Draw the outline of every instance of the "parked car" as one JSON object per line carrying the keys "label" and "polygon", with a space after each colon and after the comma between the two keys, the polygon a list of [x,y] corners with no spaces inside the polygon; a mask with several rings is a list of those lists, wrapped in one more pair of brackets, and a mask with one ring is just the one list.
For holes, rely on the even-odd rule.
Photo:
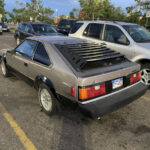
{"label": "parked car", "polygon": [[62,35],[62,34],[57,32],[51,25],[45,23],[35,22],[23,22],[19,24],[18,23],[18,27],[16,29],[14,36],[16,40],[17,44],[17,45],[21,43],[23,41],[28,37],[33,36],[39,36],[43,35],[50,36],[58,35]]}
{"label": "parked car", "polygon": [[150,85],[150,32],[148,32],[145,28],[140,26],[136,24],[124,22],[112,21],[78,21],[74,26],[71,31],[69,35],[69,36],[73,37],[77,37],[83,39],[87,39],[97,43],[105,45],[110,48],[114,49],[119,52],[125,55],[126,55],[126,57],[132,61],[139,63],[142,67],[141,74],[142,76],[141,81],[147,85]]}
{"label": "parked car", "polygon": [[4,22],[0,22],[0,26],[2,26],[2,30],[5,31],[7,31],[8,33],[9,29],[8,27]]}
{"label": "parked car", "polygon": [[60,21],[57,27],[57,31],[65,35],[68,35],[71,29],[76,22],[78,20],[72,19],[64,19],[60,20]]}
{"label": "parked car", "polygon": [[34,87],[38,90],[39,102],[45,113],[52,115],[56,110],[56,105],[57,101],[64,101],[66,100],[75,104],[82,110],[87,114],[94,118],[101,116],[119,108],[135,100],[142,95],[143,95],[147,88],[147,86],[140,82],[140,65],[137,64],[128,60],[121,54],[104,46],[100,45],[84,40],[62,36],[51,37],[47,36],[43,37],[32,37],[28,38],[22,43],[13,50],[6,51],[5,53],[1,54],[1,66],[2,74],[6,77],[11,73],[20,75],[33,83]]}
{"label": "parked car", "polygon": [[3,33],[1,24],[0,26],[0,34],[2,34]]}

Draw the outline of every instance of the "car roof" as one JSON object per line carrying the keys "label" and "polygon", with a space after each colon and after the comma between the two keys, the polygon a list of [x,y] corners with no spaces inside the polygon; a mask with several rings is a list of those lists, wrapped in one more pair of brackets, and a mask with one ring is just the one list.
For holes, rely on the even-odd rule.
{"label": "car roof", "polygon": [[125,25],[136,25],[138,24],[128,22],[118,21],[104,20],[92,20],[94,21],[90,20],[92,21],[79,21],[76,23],[98,23],[111,24],[117,24],[122,26]]}
{"label": "car roof", "polygon": [[92,43],[90,42],[89,41],[77,38],[65,36],[32,36],[34,37],[29,37],[26,39],[35,40],[41,42],[45,42],[51,44],[66,44],[64,43],[69,44],[74,44],[78,43],[87,42]]}

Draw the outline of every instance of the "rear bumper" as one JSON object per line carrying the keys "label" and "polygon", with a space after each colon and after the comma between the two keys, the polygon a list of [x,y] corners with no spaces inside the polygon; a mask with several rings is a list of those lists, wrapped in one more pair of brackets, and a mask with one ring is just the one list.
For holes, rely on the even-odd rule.
{"label": "rear bumper", "polygon": [[128,104],[142,96],[146,91],[147,90],[147,86],[146,86],[140,82],[137,83],[129,87],[125,88],[121,90],[105,96],[98,98],[95,99],[90,102],[80,103],[79,106],[83,112],[91,116],[89,117],[95,118],[100,117],[113,111],[119,109],[119,108],[124,106]]}

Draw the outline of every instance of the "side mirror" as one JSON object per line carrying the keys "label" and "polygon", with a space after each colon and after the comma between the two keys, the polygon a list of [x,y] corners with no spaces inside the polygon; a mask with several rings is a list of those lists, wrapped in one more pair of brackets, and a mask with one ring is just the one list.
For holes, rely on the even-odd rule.
{"label": "side mirror", "polygon": [[28,33],[34,34],[35,33],[31,30],[28,30]]}
{"label": "side mirror", "polygon": [[128,39],[124,36],[122,36],[116,41],[120,44],[125,45],[129,45],[130,43]]}
{"label": "side mirror", "polygon": [[10,50],[7,51],[7,52],[12,54],[16,53],[16,50],[14,49]]}

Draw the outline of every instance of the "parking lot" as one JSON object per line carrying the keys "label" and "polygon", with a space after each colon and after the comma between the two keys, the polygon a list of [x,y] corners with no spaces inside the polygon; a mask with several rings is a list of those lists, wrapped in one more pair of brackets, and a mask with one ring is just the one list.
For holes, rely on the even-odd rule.
{"label": "parking lot", "polygon": [[[103,117],[99,120],[92,120],[83,116],[78,110],[72,110],[66,107],[62,107],[58,114],[54,116],[50,117],[44,114],[41,110],[38,103],[36,91],[29,85],[25,83],[25,82],[14,77],[5,78],[0,74],[0,150],[101,150],[150,150],[150,90],[148,90],[144,96],[125,107],[117,111]],[[10,48],[15,47],[16,43],[13,36],[13,33],[3,33],[3,35],[0,35],[0,49]]]}

